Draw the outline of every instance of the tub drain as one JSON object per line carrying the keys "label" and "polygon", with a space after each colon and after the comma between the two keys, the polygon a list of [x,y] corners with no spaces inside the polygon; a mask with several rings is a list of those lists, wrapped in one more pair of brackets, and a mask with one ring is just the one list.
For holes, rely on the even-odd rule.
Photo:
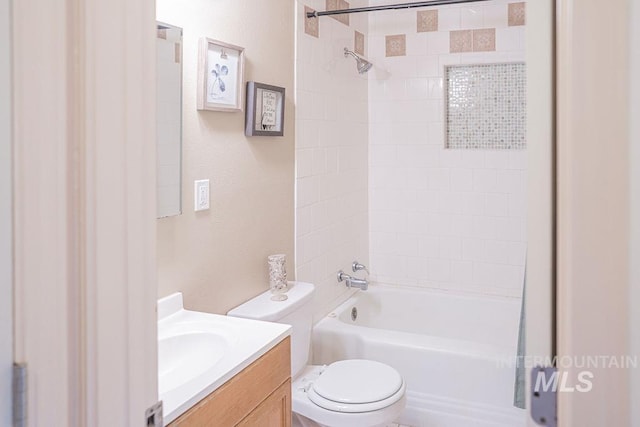
{"label": "tub drain", "polygon": [[351,317],[352,321],[356,321],[358,314],[357,308],[355,307],[353,307],[351,311]]}

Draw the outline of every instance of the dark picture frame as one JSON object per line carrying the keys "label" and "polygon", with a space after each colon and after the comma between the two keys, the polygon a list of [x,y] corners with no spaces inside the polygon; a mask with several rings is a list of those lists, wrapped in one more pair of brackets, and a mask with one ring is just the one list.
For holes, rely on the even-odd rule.
{"label": "dark picture frame", "polygon": [[284,131],[285,91],[285,88],[251,81],[247,82],[245,129],[245,136],[284,136]]}

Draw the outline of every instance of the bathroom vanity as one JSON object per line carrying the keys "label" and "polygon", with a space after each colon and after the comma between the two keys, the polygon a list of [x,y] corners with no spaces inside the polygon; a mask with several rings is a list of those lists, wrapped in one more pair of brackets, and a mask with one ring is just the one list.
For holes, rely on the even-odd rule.
{"label": "bathroom vanity", "polygon": [[290,366],[290,338],[287,337],[261,357],[193,407],[169,425],[170,427],[205,426],[258,426],[291,427],[291,389]]}
{"label": "bathroom vanity", "polygon": [[165,425],[186,427],[193,426],[256,426],[291,427],[291,327],[287,325],[185,310],[181,294],[177,293],[158,301],[158,340],[159,350],[158,367],[159,397],[163,404]]}

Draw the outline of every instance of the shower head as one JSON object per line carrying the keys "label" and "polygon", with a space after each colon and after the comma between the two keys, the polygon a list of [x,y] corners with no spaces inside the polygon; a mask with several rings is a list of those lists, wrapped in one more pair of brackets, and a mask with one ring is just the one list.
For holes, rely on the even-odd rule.
{"label": "shower head", "polygon": [[344,55],[345,57],[352,56],[356,59],[357,63],[357,69],[360,74],[363,74],[370,70],[373,65],[373,64],[357,55],[352,51],[345,47],[344,50]]}

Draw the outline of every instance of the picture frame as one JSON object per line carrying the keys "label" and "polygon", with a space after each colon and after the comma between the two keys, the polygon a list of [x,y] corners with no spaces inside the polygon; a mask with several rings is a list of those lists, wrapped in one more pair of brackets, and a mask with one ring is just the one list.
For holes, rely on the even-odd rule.
{"label": "picture frame", "polygon": [[285,95],[285,88],[251,81],[248,81],[247,86],[245,122],[245,136],[284,136],[284,129]]}
{"label": "picture frame", "polygon": [[199,40],[198,81],[197,110],[204,110],[234,112],[243,110],[244,60],[244,48],[238,46],[204,37]]}

